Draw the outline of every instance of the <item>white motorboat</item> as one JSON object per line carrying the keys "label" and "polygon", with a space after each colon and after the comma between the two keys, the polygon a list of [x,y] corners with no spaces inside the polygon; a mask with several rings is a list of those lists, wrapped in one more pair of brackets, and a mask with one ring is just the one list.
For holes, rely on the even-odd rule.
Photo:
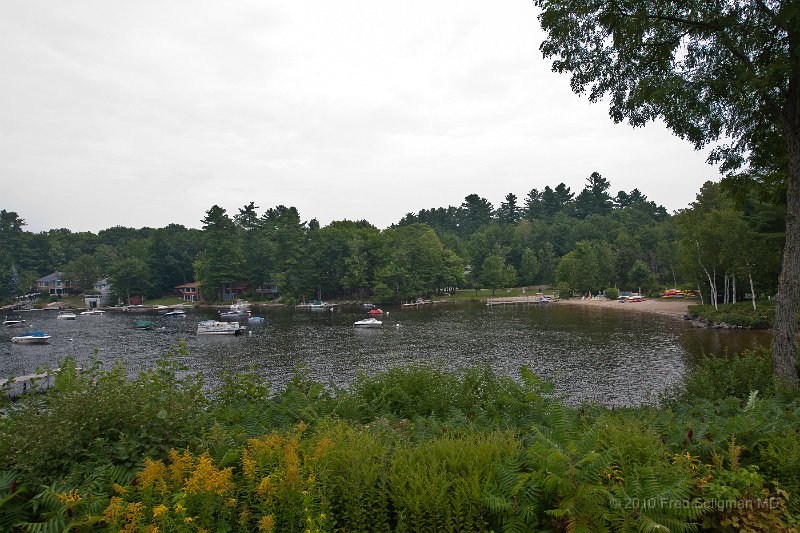
{"label": "white motorboat", "polygon": [[248,311],[236,310],[229,310],[225,311],[220,311],[220,317],[223,318],[237,319],[241,317],[248,317],[250,313]]}
{"label": "white motorboat", "polygon": [[31,331],[18,336],[12,337],[11,340],[13,343],[24,344],[44,344],[49,342],[51,335],[41,331]]}
{"label": "white motorboat", "polygon": [[197,334],[200,335],[241,335],[246,330],[246,326],[242,326],[237,322],[224,322],[213,320],[205,320],[198,323]]}
{"label": "white motorboat", "polygon": [[25,320],[20,317],[16,315],[7,315],[2,324],[2,325],[6,327],[19,327],[24,325]]}
{"label": "white motorboat", "polygon": [[58,319],[65,320],[74,320],[78,317],[77,316],[74,312],[70,311],[60,311],[56,318]]}
{"label": "white motorboat", "polygon": [[97,309],[91,309],[82,312],[79,314],[84,315],[101,315],[105,313],[105,311]]}
{"label": "white motorboat", "polygon": [[312,310],[327,310],[332,309],[336,304],[332,304],[319,300],[314,301],[301,303],[295,306],[297,309]]}
{"label": "white motorboat", "polygon": [[370,317],[370,318],[365,319],[354,322],[354,327],[358,327],[369,328],[378,327],[382,326],[383,322],[374,318]]}
{"label": "white motorboat", "polygon": [[179,309],[174,309],[169,311],[164,314],[165,317],[169,317],[182,316],[186,315],[186,311]]}

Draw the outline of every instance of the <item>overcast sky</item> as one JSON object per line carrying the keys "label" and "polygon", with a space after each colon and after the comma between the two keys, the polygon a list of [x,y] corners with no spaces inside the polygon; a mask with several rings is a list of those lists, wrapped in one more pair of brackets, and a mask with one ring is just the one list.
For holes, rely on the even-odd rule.
{"label": "overcast sky", "polygon": [[604,106],[571,93],[567,76],[553,73],[538,49],[543,37],[531,0],[450,0],[230,1],[4,0],[0,5],[0,208],[18,212],[31,232],[63,227],[78,231],[96,231],[113,226],[161,227],[173,222],[196,228],[214,203],[233,213],[252,200],[262,211],[279,204],[296,206],[304,220],[366,219],[381,228],[423,208],[457,205],[474,192],[498,205],[509,191],[522,200],[529,190],[563,182],[578,192],[591,172],[598,171],[611,182],[612,191],[638,189],[671,211],[687,206],[705,180],[718,180],[717,171],[687,142],[674,137],[659,123],[640,130],[611,122]]}

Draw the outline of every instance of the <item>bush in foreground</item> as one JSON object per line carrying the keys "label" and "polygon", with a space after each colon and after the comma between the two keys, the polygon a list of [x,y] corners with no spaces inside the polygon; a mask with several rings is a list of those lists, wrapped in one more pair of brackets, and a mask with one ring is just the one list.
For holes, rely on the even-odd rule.
{"label": "bush in foreground", "polygon": [[[300,371],[284,390],[271,394],[266,383],[254,375],[227,376],[209,397],[201,396],[199,379],[180,377],[171,362],[131,380],[120,370],[65,371],[51,393],[22,399],[0,422],[0,530],[215,531],[426,531],[637,530],[690,531],[698,529],[748,531],[790,530],[797,527],[800,457],[795,444],[800,426],[800,401],[760,381],[740,379],[738,372],[762,368],[759,354],[747,354],[739,362],[704,362],[683,392],[662,406],[611,411],[598,406],[567,407],[549,396],[549,388],[525,369],[517,381],[478,367],[458,373],[427,367],[398,368],[370,377],[362,376],[347,390],[329,390]],[[36,427],[45,428],[56,441],[32,437]],[[720,385],[712,389],[702,386],[715,381]]]}

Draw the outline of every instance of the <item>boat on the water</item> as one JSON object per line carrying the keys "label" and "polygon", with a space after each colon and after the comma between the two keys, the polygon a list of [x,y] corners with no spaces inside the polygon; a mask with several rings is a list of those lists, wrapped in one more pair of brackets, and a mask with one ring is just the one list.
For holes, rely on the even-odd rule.
{"label": "boat on the water", "polygon": [[246,326],[242,326],[237,322],[225,322],[213,320],[205,320],[198,323],[197,334],[200,335],[241,335],[246,330]]}
{"label": "boat on the water", "polygon": [[6,327],[15,327],[23,326],[26,321],[17,315],[7,315],[2,324],[2,325]]}
{"label": "boat on the water", "polygon": [[372,317],[369,318],[365,319],[354,322],[354,327],[369,328],[380,327],[384,323]]}
{"label": "boat on the water", "polygon": [[51,335],[41,331],[30,331],[22,334],[11,338],[11,342],[19,344],[44,344],[49,342]]}
{"label": "boat on the water", "polygon": [[82,312],[79,314],[84,315],[101,315],[105,313],[105,311],[97,309],[91,309]]}
{"label": "boat on the water", "polygon": [[265,318],[260,316],[249,316],[248,319],[249,322],[257,323],[264,322],[265,320]]}
{"label": "boat on the water", "polygon": [[233,310],[228,310],[226,311],[220,311],[220,318],[227,319],[237,319],[243,317],[249,317],[249,311]]}
{"label": "boat on the water", "polygon": [[380,309],[372,309],[367,312],[368,315],[375,316],[379,316],[383,314],[383,311]]}
{"label": "boat on the water", "polygon": [[165,313],[164,316],[167,317],[183,316],[187,313],[183,310],[179,309],[175,309]]}
{"label": "boat on the water", "polygon": [[74,320],[78,317],[77,316],[74,312],[68,310],[66,311],[60,311],[56,318],[58,319],[65,320]]}
{"label": "boat on the water", "polygon": [[155,325],[155,323],[151,321],[145,320],[141,320],[134,323],[133,328],[139,330],[148,330],[152,329]]}
{"label": "boat on the water", "polygon": [[319,300],[313,300],[315,301],[301,303],[295,306],[297,309],[312,310],[326,310],[331,309],[336,305]]}

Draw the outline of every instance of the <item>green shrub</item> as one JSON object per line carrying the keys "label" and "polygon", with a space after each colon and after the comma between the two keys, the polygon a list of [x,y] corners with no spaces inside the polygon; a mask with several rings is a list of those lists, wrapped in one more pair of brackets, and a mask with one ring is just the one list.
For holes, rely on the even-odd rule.
{"label": "green shrub", "polygon": [[157,369],[143,372],[136,379],[130,379],[121,365],[105,372],[96,364],[82,372],[77,372],[74,360],[65,361],[53,389],[47,394],[25,396],[0,423],[0,469],[16,469],[24,481],[32,486],[47,484],[54,479],[72,480],[79,484],[84,476],[78,466],[111,464],[133,469],[147,456],[163,457],[172,446],[184,446],[191,442],[198,427],[204,425],[205,396],[201,392],[202,382],[191,377],[176,379],[176,372],[180,369],[173,359],[167,358],[160,361]]}
{"label": "green shrub", "polygon": [[[180,369],[168,358],[156,369],[130,379],[121,366],[105,372],[96,367],[79,374],[69,360],[49,394],[27,396],[0,419],[0,530],[133,529],[240,531],[369,531],[694,530],[699,528],[763,530],[797,527],[800,456],[796,444],[800,422],[799,395],[772,387],[770,352],[762,350],[736,357],[701,360],[682,391],[663,405],[609,411],[600,405],[569,407],[548,396],[553,389],[523,367],[518,380],[499,375],[484,366],[457,372],[417,365],[360,377],[348,389],[328,389],[300,369],[284,390],[272,394],[266,382],[254,374],[227,377],[205,398],[198,379],[175,377]],[[762,497],[778,498],[776,509],[748,514],[681,504],[695,499],[750,501]]]}
{"label": "green shrub", "polygon": [[610,300],[617,300],[619,296],[619,292],[616,288],[610,287],[612,288],[606,288],[604,292],[606,297]]}
{"label": "green shrub", "polygon": [[404,446],[395,451],[391,464],[389,476],[391,496],[395,511],[398,531],[420,532],[437,531],[489,531],[484,496],[489,485],[493,484],[497,465],[504,459],[517,454],[517,446],[511,435],[503,433],[477,434],[452,438],[446,437],[413,446]]}
{"label": "green shrub", "polygon": [[413,365],[405,367],[391,369],[373,376],[360,375],[348,390],[339,390],[333,403],[333,411],[337,416],[364,423],[377,418],[415,419],[421,417],[431,417],[441,420],[455,417],[489,426],[513,426],[532,421],[541,415],[545,401],[544,397],[553,391],[552,384],[544,382],[526,368],[521,368],[519,381],[506,376],[501,376],[487,367],[474,367],[461,372],[441,370],[429,365]]}
{"label": "green shrub", "polygon": [[745,351],[740,354],[728,357],[720,356],[707,356],[698,361],[684,380],[685,394],[686,398],[716,400],[731,396],[742,399],[748,397],[751,392],[755,390],[760,391],[762,395],[774,392],[774,376],[771,350],[767,348],[760,348],[750,351]]}
{"label": "green shrub", "polygon": [[735,326],[749,327],[756,329],[763,329],[771,327],[774,319],[774,303],[770,301],[759,301],[756,310],[753,310],[751,302],[740,302],[733,304],[720,304],[716,310],[713,305],[704,305],[696,304],[688,306],[688,314],[717,324],[723,323]]}

